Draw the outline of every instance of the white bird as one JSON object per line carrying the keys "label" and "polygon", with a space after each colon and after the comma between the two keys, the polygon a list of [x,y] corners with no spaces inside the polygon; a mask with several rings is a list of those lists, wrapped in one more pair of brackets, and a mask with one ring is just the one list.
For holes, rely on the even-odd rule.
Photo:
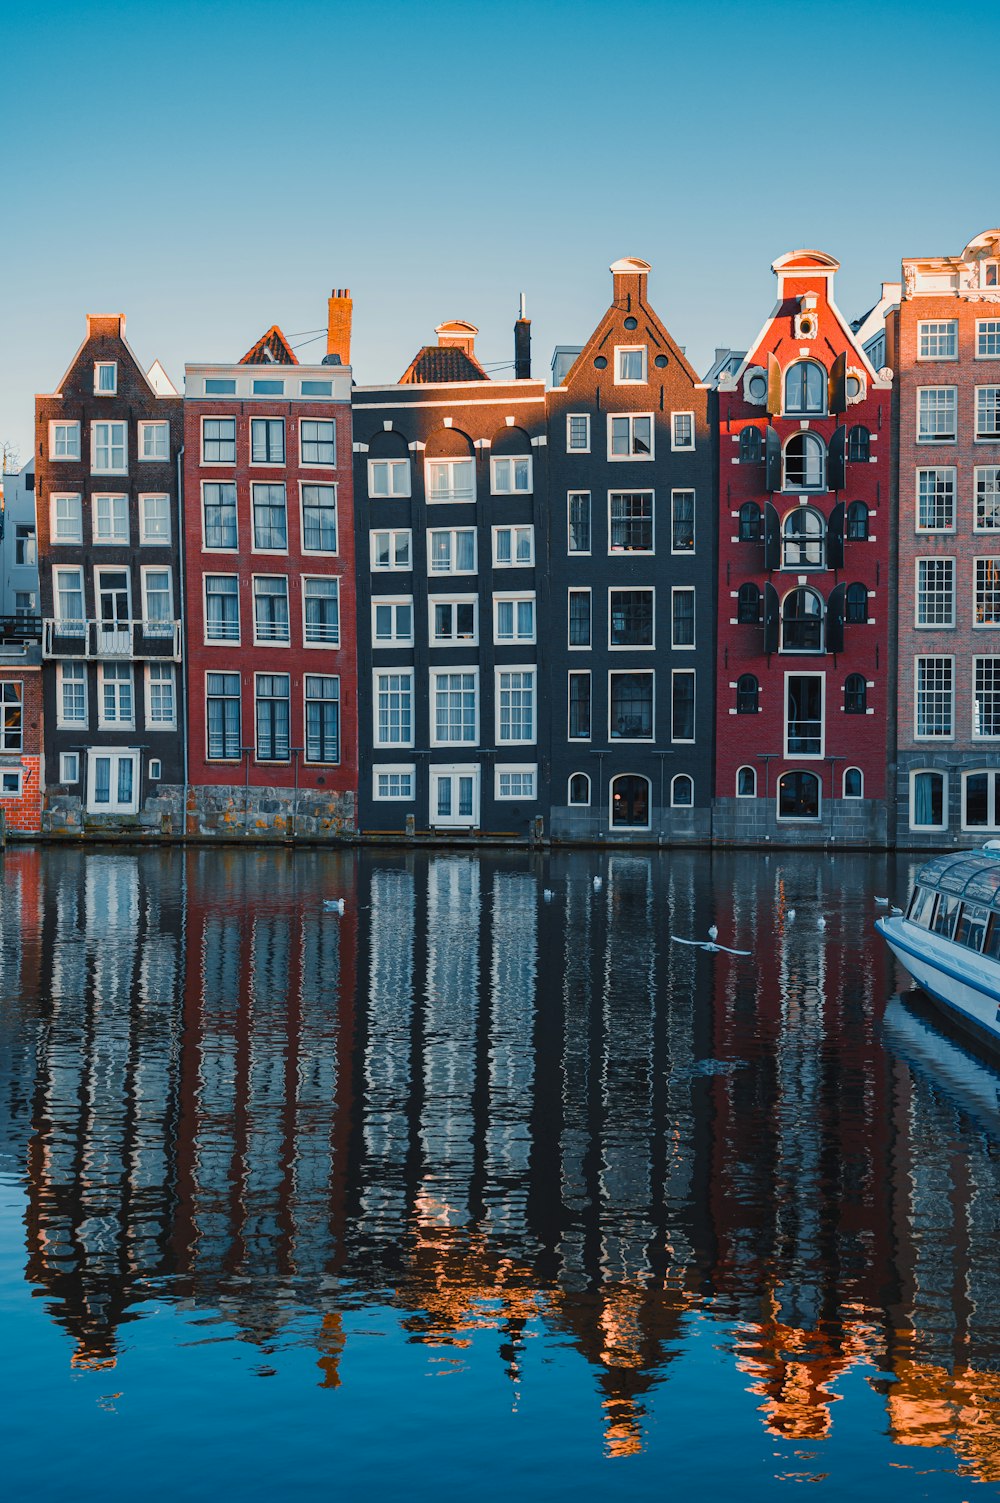
{"label": "white bird", "polygon": [[789,908],[786,913],[786,917],[788,921],[794,921],[796,916],[796,910],[793,908]]}
{"label": "white bird", "polygon": [[889,906],[889,898],[886,896],[881,896],[875,895],[874,899],[875,905],[883,907]]}
{"label": "white bird", "polygon": [[599,876],[595,876],[593,879],[593,888],[595,892],[599,892],[602,888],[603,884],[603,879]]}
{"label": "white bird", "polygon": [[345,898],[338,898],[336,899],[326,899],[323,904],[325,911],[335,912],[342,917],[345,912]]}
{"label": "white bird", "polygon": [[825,929],[826,925],[826,920],[824,916],[820,915],[817,920],[817,927],[821,930]]}
{"label": "white bird", "polygon": [[542,894],[544,902],[550,902],[553,900],[554,894],[553,890],[547,888],[543,890]]}
{"label": "white bird", "polygon": [[717,941],[719,931],[717,926],[713,923],[709,928],[708,932],[710,940],[713,942]]}
{"label": "white bird", "polygon": [[[717,953],[722,952],[739,956],[749,956],[752,952],[748,950],[733,949],[716,943],[714,938],[708,941],[700,941],[690,940],[671,935],[671,941],[691,947],[696,947],[710,953]],[[718,932],[713,924],[710,934],[714,930]]]}
{"label": "white bird", "polygon": [[900,907],[892,906],[890,909],[891,916],[897,917],[903,915],[903,911]]}

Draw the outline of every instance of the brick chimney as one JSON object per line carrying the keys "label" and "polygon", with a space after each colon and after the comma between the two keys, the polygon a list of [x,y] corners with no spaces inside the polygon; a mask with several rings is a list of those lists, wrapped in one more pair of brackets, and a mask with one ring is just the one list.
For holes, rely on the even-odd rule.
{"label": "brick chimney", "polygon": [[613,299],[615,306],[631,311],[646,300],[646,281],[650,268],[650,264],[636,257],[626,257],[615,262],[610,267],[613,277]]}
{"label": "brick chimney", "polygon": [[350,365],[351,347],[352,315],[353,305],[349,288],[334,289],[328,301],[327,355],[338,355],[341,365]]}
{"label": "brick chimney", "polygon": [[450,347],[462,349],[471,358],[475,359],[474,343],[478,330],[477,326],[462,320],[450,320],[436,327],[439,347]]}

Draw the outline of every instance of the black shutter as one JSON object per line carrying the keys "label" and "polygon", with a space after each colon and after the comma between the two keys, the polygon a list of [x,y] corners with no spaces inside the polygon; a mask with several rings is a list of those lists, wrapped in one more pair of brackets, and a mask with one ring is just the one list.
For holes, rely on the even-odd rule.
{"label": "black shutter", "polygon": [[777,432],[774,428],[769,426],[765,432],[765,488],[770,492],[775,492],[781,488],[781,443]]}
{"label": "black shutter", "polygon": [[767,654],[775,653],[778,649],[780,605],[777,591],[769,582],[764,585],[764,649]]}
{"label": "black shutter", "polygon": [[764,509],[764,566],[768,571],[780,568],[780,551],[781,547],[780,522],[776,508],[771,502],[766,502]]}
{"label": "black shutter", "polygon": [[834,361],[828,377],[828,409],[831,414],[841,414],[847,412],[847,354],[843,351]]}
{"label": "black shutter", "polygon": [[827,567],[833,569],[843,568],[844,560],[845,513],[845,503],[839,501],[831,512],[827,532]]}
{"label": "black shutter", "polygon": [[831,653],[843,652],[844,646],[844,624],[846,585],[839,583],[832,592],[827,607],[826,640],[827,651]]}
{"label": "black shutter", "polygon": [[846,451],[847,431],[846,427],[839,427],[834,432],[829,443],[827,466],[827,489],[837,491],[844,489],[846,485]]}
{"label": "black shutter", "polygon": [[767,412],[772,415],[779,415],[782,410],[782,375],[780,365],[774,353],[769,353],[767,357]]}

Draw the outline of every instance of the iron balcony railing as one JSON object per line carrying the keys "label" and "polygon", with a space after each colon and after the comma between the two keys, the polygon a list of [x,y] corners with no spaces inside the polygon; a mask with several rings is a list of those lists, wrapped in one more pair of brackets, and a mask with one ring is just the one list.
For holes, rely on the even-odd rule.
{"label": "iron balcony railing", "polygon": [[182,638],[180,620],[139,620],[113,621],[54,618],[45,618],[42,624],[42,658],[70,658],[142,660],[146,659],[180,661]]}
{"label": "iron balcony railing", "polygon": [[40,641],[42,634],[42,618],[36,615],[16,614],[17,615],[0,616],[0,645],[21,645]]}

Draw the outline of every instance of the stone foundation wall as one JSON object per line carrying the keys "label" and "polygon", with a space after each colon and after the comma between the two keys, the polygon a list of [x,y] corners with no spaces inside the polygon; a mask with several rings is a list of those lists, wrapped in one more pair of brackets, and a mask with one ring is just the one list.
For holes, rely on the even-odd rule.
{"label": "stone foundation wall", "polygon": [[716,800],[713,817],[713,843],[717,845],[752,846],[762,845],[795,846],[820,846],[831,844],[844,848],[884,848],[887,843],[887,812],[883,802],[872,800],[827,800],[822,803],[820,820],[798,821],[781,821],[777,819],[774,798],[737,798]]}
{"label": "stone foundation wall", "polygon": [[186,816],[186,834],[190,837],[273,839],[334,840],[353,837],[357,831],[354,792],[337,793],[320,790],[300,790],[297,797],[287,788],[262,788],[222,785],[189,787]]}
{"label": "stone foundation wall", "polygon": [[653,845],[710,845],[712,838],[712,813],[708,808],[671,808],[653,811],[651,829],[645,830],[608,828],[608,810],[584,806],[552,807],[550,835],[553,843],[570,842]]}

